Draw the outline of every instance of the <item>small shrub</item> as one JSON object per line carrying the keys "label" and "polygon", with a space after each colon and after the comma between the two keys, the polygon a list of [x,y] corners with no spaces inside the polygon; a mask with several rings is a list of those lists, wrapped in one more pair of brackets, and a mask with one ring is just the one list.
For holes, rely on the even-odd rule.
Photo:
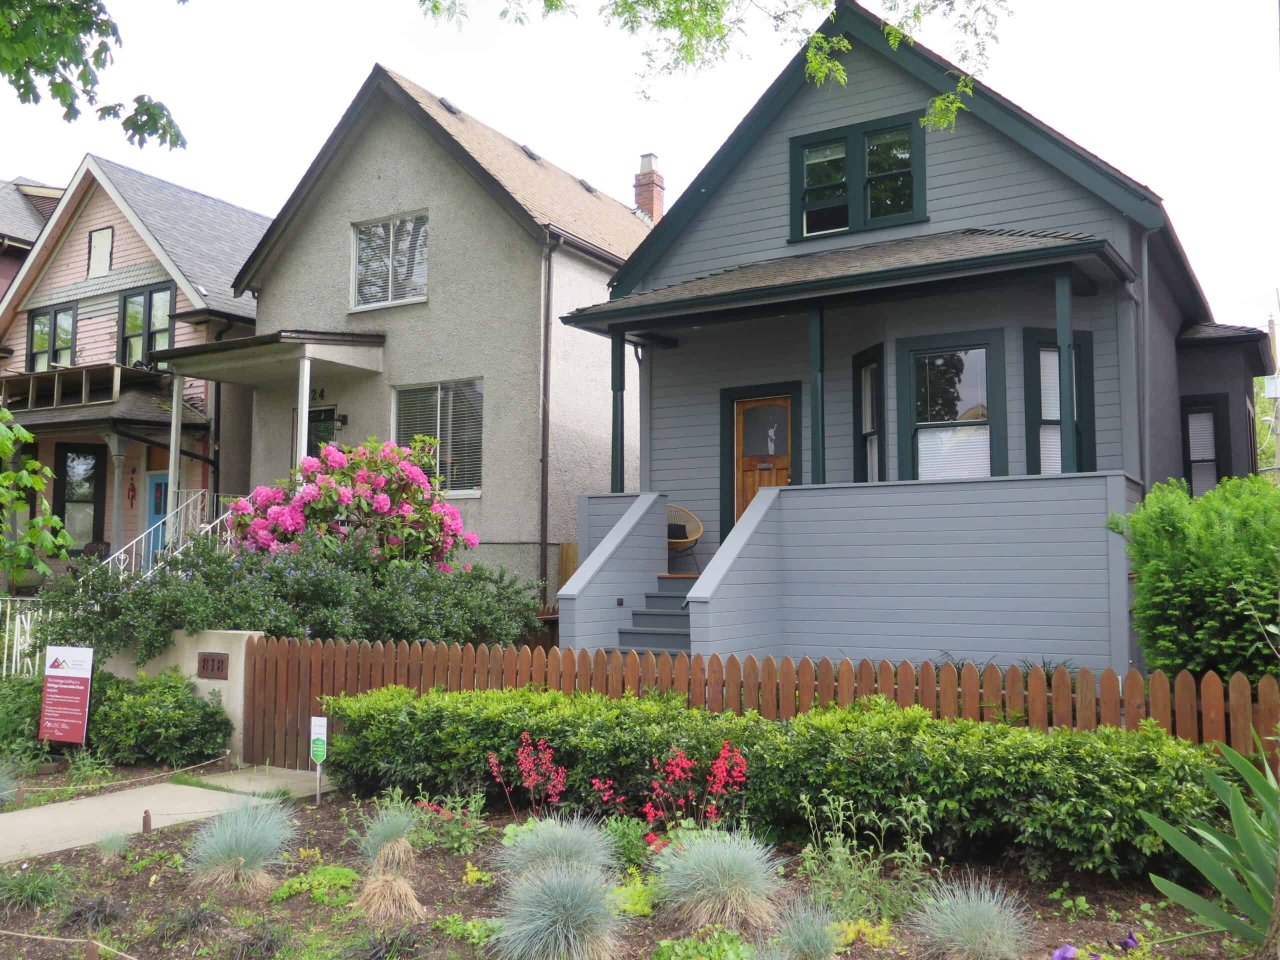
{"label": "small shrub", "polygon": [[455,913],[437,919],[432,922],[432,928],[452,938],[473,946],[480,946],[490,941],[499,928],[499,921],[492,919],[480,919],[464,920],[460,914]]}
{"label": "small shrub", "polygon": [[934,882],[921,905],[908,919],[908,925],[921,940],[929,956],[945,957],[949,960],[1018,960],[1022,955],[1030,927],[1029,917],[1020,895],[1008,891],[1001,885],[969,873],[957,879]]}
{"label": "small shrub", "polygon": [[265,868],[278,862],[283,848],[294,835],[294,826],[287,809],[276,802],[247,805],[227,812],[202,824],[195,834],[190,856],[195,872],[195,885],[225,889],[237,887],[256,895],[266,895],[274,885]]}
{"label": "small shrub", "polygon": [[398,960],[415,956],[418,939],[412,930],[403,930],[395,933],[373,933],[363,940],[352,945],[342,955],[342,960]]}
{"label": "small shrub", "polygon": [[121,918],[122,912],[118,904],[104,894],[88,894],[77,897],[68,907],[61,922],[61,929],[65,931],[96,931],[115,922]]}
{"label": "small shrub", "polygon": [[770,847],[743,833],[704,831],[691,834],[661,851],[656,861],[655,893],[659,901],[673,906],[682,919],[697,928],[719,923],[732,926],[760,927],[771,923],[777,915],[777,899],[782,883],[779,873],[780,860]]}
{"label": "small shrub", "polygon": [[103,864],[107,865],[124,860],[130,848],[131,840],[128,834],[121,832],[115,832],[102,837],[95,845]]}
{"label": "small shrub", "polygon": [[163,763],[175,767],[185,766],[209,759],[221,753],[231,732],[231,723],[216,694],[206,699],[199,696],[192,681],[175,670],[111,686],[98,707],[91,725],[93,743],[98,756],[119,764]]}
{"label": "small shrub", "polygon": [[213,930],[222,921],[222,915],[210,906],[202,903],[194,903],[179,908],[163,915],[158,922],[156,935],[159,942],[165,945],[172,945],[191,938],[197,938]]}
{"label": "small shrub", "polygon": [[271,895],[271,902],[279,903],[303,893],[308,893],[312,902],[332,907],[344,906],[354,899],[354,894],[348,892],[359,882],[360,876],[356,871],[347,867],[329,865],[314,867],[283,882]]}
{"label": "small shrub", "polygon": [[484,887],[491,886],[494,882],[494,877],[492,873],[480,869],[468,861],[465,866],[463,878],[463,884],[470,886],[479,886]]}
{"label": "small shrub", "polygon": [[88,786],[106,782],[113,779],[111,766],[107,759],[87,749],[82,749],[73,753],[68,764],[67,777],[68,783],[78,786]]}
{"label": "small shrub", "polygon": [[830,960],[840,947],[835,924],[835,918],[830,909],[824,905],[806,899],[792,903],[782,918],[775,935],[777,945],[788,960]]}
{"label": "small shrub", "polygon": [[230,956],[231,960],[271,960],[289,943],[290,935],[288,927],[272,923],[265,919],[260,923],[247,931],[233,947]]}
{"label": "small shrub", "polygon": [[1110,527],[1126,536],[1134,581],[1134,625],[1149,667],[1173,675],[1184,668],[1197,675],[1213,669],[1224,677],[1240,670],[1255,680],[1265,673],[1276,673],[1280,668],[1270,648],[1260,641],[1259,621],[1270,624],[1280,620],[1280,557],[1275,546],[1280,542],[1280,487],[1261,477],[1228,478],[1200,497],[1192,497],[1182,479],[1156,485],[1129,515],[1112,517]]}
{"label": "small shrub", "polygon": [[418,800],[417,806],[421,812],[421,824],[413,838],[415,845],[427,847],[438,847],[456,855],[468,855],[477,851],[491,830],[483,818],[485,802],[483,791],[466,796],[448,796]]}
{"label": "small shrub", "polygon": [[623,883],[610,890],[610,902],[620,915],[631,917],[645,917],[653,914],[653,899],[652,888],[647,878],[634,867],[630,867]]}
{"label": "small shrub", "polygon": [[494,855],[495,863],[504,870],[526,872],[554,864],[593,870],[607,876],[615,870],[617,862],[613,838],[604,830],[598,821],[580,814],[569,816],[555,815],[539,820],[529,820],[527,826],[512,835],[510,842],[499,847]]}
{"label": "small shrub", "polygon": [[413,849],[410,838],[419,824],[419,816],[413,807],[397,804],[379,805],[372,816],[361,815],[363,832],[354,834],[357,849],[378,873],[401,873],[413,863]]}
{"label": "small shrub", "polygon": [[674,940],[661,940],[649,960],[753,960],[757,953],[751,944],[747,942],[738,934],[718,926],[711,926],[698,931],[690,937]]}
{"label": "small shrub", "polygon": [[649,828],[645,822],[634,817],[613,815],[604,820],[604,829],[611,839],[618,859],[623,866],[639,868],[645,864],[651,848],[646,838]]}
{"label": "small shrub", "polygon": [[362,888],[358,901],[359,907],[369,921],[376,926],[389,926],[421,921],[426,913],[408,881],[399,873],[380,873],[368,878]]}
{"label": "small shrub", "polygon": [[0,873],[0,905],[7,913],[24,909],[42,909],[54,906],[60,901],[70,884],[70,879],[59,865],[47,868],[30,867],[12,872]]}
{"label": "small shrub", "polygon": [[606,879],[598,870],[578,865],[552,863],[538,869],[523,873],[507,888],[501,904],[498,918],[500,925],[491,942],[495,953],[504,960],[607,960],[615,954],[621,921],[610,904]]}

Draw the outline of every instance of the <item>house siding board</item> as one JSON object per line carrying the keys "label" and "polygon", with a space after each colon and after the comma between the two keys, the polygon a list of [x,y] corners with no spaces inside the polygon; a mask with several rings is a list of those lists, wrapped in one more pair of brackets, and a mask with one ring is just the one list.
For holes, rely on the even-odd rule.
{"label": "house siding board", "polygon": [[[700,516],[707,532],[698,548],[699,560],[709,560],[720,541],[720,389],[762,383],[802,380],[805,461],[803,479],[810,478],[807,330],[802,316],[791,316],[681,331],[677,349],[649,351],[645,407],[649,428],[647,469],[642,488],[662,491]],[[852,356],[878,343],[885,343],[886,424],[882,435],[886,448],[887,480],[898,480],[897,459],[895,348],[899,339],[947,332],[1004,328],[1004,339],[1010,475],[1027,471],[1022,327],[1052,328],[1054,312],[1052,287],[1044,280],[1010,284],[997,289],[924,297],[828,311],[825,327],[826,478],[834,484],[853,481],[853,407]],[[1116,294],[1105,291],[1096,296],[1073,298],[1075,327],[1093,332],[1098,470],[1123,468],[1116,327]]]}
{"label": "house siding board", "polygon": [[845,61],[849,77],[847,86],[806,84],[752,147],[638,288],[654,289],[738,265],[790,255],[966,227],[1014,227],[1085,232],[1110,240],[1124,256],[1129,251],[1129,234],[1123,217],[1111,206],[971,115],[961,112],[954,129],[926,135],[927,222],[790,244],[789,145],[791,137],[923,109],[934,92],[891,61],[857,44]]}
{"label": "house siding board", "polygon": [[1150,458],[1149,479],[1152,484],[1183,476],[1181,404],[1179,399],[1184,391],[1180,389],[1176,337],[1183,324],[1182,314],[1161,272],[1153,269],[1149,285],[1150,297],[1148,358],[1150,405],[1146,415],[1148,425]]}
{"label": "house siding board", "polygon": [[1044,656],[1095,669],[1125,666],[1113,656],[1113,634],[1128,603],[1112,594],[1118,581],[1109,573],[1118,537],[1105,531],[1110,484],[1126,482],[1122,475],[1089,474],[1066,478],[1016,478],[989,481],[805,487],[778,491],[749,536],[733,537],[715,561],[727,566],[704,591],[701,581],[691,594],[693,652],[743,652],[921,661],[942,658],[1006,664]]}

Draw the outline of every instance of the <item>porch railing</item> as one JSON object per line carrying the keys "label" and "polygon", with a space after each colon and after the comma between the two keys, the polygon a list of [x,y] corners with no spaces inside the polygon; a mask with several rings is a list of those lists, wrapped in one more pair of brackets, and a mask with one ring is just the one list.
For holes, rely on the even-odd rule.
{"label": "porch railing", "polygon": [[[138,572],[148,575],[164,560],[183,551],[195,536],[212,532],[220,534],[226,531],[226,523],[231,497],[213,497],[208,490],[179,490],[178,505],[173,512],[160,520],[108,558],[106,562],[122,574]],[[228,538],[220,535],[219,542],[229,542]]]}
{"label": "porch railing", "polygon": [[34,641],[40,625],[55,614],[54,605],[39,598],[25,598],[6,596],[0,598],[0,678],[12,675],[32,675],[37,672],[36,654]]}

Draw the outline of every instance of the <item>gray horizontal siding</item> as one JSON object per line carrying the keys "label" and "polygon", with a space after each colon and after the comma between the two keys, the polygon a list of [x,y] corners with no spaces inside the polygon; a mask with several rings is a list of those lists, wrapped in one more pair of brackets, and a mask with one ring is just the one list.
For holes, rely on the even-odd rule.
{"label": "gray horizontal siding", "polygon": [[[563,646],[581,648],[614,647],[618,646],[618,628],[630,624],[631,610],[644,607],[644,593],[656,589],[658,575],[667,570],[667,502],[665,496],[653,492],[626,496],[595,496],[582,498],[584,528],[590,529],[593,538],[603,529],[602,535],[558,594],[560,638]],[[618,515],[616,521],[604,527],[610,513]]]}
{"label": "gray horizontal siding", "polygon": [[1044,228],[1091,233],[1111,240],[1124,255],[1129,249],[1129,236],[1123,217],[1100,199],[968,113],[960,113],[955,129],[926,135],[927,222],[789,245],[789,138],[924,108],[933,92],[891,61],[858,45],[847,58],[848,85],[804,86],[754,145],[644,282],[641,288],[657,288],[738,265],[790,255],[966,227]]}
{"label": "gray horizontal siding", "polygon": [[589,556],[638,497],[638,493],[623,493],[619,494],[595,494],[579,497],[578,521],[579,525],[579,551],[580,562]]}
{"label": "gray horizontal siding", "polygon": [[1068,476],[789,488],[758,497],[690,595],[695,653],[767,653],[830,658],[953,659],[1000,663],[1047,659],[1095,669],[1127,667],[1129,654],[1127,576],[1122,539],[1104,529],[1109,510],[1124,510],[1134,497],[1123,474],[1111,473]]}

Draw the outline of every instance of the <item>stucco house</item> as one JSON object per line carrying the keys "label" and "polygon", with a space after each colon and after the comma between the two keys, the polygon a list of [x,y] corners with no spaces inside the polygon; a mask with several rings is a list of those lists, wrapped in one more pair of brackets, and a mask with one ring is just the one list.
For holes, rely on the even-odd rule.
{"label": "stucco house", "polygon": [[[127,547],[126,564],[148,566],[178,522],[164,522],[183,505],[183,520],[209,519],[218,494],[243,494],[248,483],[248,397],[196,379],[179,385],[156,355],[171,346],[219,341],[252,328],[255,303],[231,296],[233,275],[267,227],[268,218],[98,157],[86,155],[0,302],[0,403],[37,436],[36,456],[54,471],[53,510],[63,518],[79,552],[89,546],[104,557]],[[170,417],[177,396],[180,419]],[[176,445],[182,456],[169,458]]]}
{"label": "stucco house", "polygon": [[[160,355],[178,374],[247,387],[253,391],[251,483],[279,479],[308,452],[333,438],[352,445],[372,436],[406,442],[417,434],[438,437],[440,466],[449,494],[483,542],[476,559],[531,579],[556,582],[560,543],[575,542],[576,494],[609,485],[611,420],[608,341],[555,322],[560,315],[607,297],[607,280],[649,232],[661,183],[651,169],[637,179],[637,193],[651,208],[639,213],[403,77],[376,65],[299,184],[234,279],[238,302],[256,302],[256,330],[245,340],[179,346]],[[637,451],[633,405],[630,450]]]}
{"label": "stucco house", "polygon": [[24,177],[17,177],[9,181],[0,181],[0,295],[3,295],[32,248],[63,192],[62,188],[52,187]]}
{"label": "stucco house", "polygon": [[[614,403],[640,394],[639,485],[583,498],[579,526],[583,563],[560,593],[562,644],[726,654],[1070,662],[1078,667],[1125,667],[1133,660],[1124,542],[1103,527],[1110,512],[1127,510],[1157,481],[1184,476],[1196,491],[1253,468],[1252,379],[1275,368],[1265,332],[1217,324],[1158,195],[979,83],[951,131],[927,132],[919,122],[931,97],[955,88],[955,68],[919,44],[891,50],[878,17],[847,1],[825,27],[851,39],[847,86],[806,82],[803,52],[778,77],[615,277],[609,300],[568,314],[565,324],[610,339],[614,358],[641,350],[637,378],[614,366]],[[673,502],[693,511],[706,528],[692,556],[670,559],[669,508]],[[614,443],[615,478],[626,450]]]}

